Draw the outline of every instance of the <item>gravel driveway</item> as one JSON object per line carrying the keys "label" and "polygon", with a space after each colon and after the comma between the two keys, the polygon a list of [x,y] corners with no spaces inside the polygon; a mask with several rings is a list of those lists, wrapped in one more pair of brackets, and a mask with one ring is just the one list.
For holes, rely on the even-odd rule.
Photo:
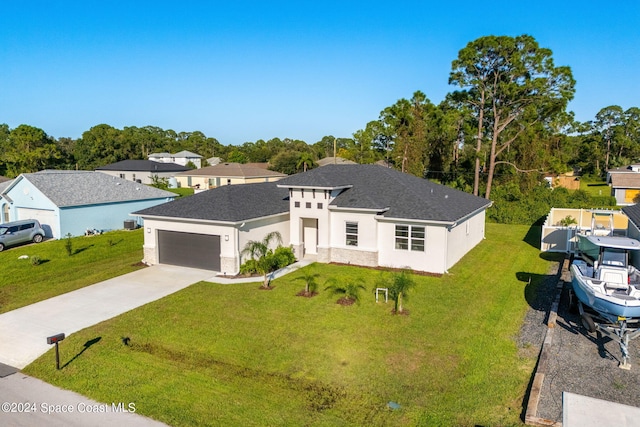
{"label": "gravel driveway", "polygon": [[619,345],[614,341],[598,332],[589,334],[582,326],[579,315],[569,312],[566,291],[570,286],[570,276],[567,270],[559,271],[559,264],[549,274],[530,303],[532,307],[527,314],[519,339],[520,348],[523,353],[539,352],[545,339],[550,311],[559,292],[557,285],[560,280],[564,281],[562,296],[557,310],[556,324],[544,347],[549,358],[544,363],[544,379],[542,383],[536,417],[558,423],[562,423],[562,392],[565,391],[640,408],[640,394],[637,389],[640,382],[640,337],[630,342],[629,348],[631,369],[625,370],[618,367],[621,357]]}

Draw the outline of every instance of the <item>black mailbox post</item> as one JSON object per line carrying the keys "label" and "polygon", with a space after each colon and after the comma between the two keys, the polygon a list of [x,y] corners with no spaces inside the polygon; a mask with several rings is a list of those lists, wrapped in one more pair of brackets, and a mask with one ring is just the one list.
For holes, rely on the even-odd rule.
{"label": "black mailbox post", "polygon": [[49,337],[47,337],[47,344],[52,345],[50,344],[55,344],[56,354],[56,366],[58,370],[60,369],[59,356],[59,352],[58,343],[66,338],[64,333],[60,333]]}

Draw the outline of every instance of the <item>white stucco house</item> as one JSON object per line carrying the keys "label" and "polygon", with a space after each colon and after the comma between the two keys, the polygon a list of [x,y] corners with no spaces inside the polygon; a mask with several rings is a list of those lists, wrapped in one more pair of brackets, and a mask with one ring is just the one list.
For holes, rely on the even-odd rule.
{"label": "white stucco house", "polygon": [[145,221],[144,260],[150,264],[173,264],[208,269],[228,274],[236,274],[243,260],[240,253],[249,240],[260,240],[271,231],[280,231],[285,245],[292,245],[297,258],[309,257],[323,263],[333,262],[375,267],[408,268],[419,271],[444,273],[485,237],[485,211],[492,204],[488,200],[394,170],[375,165],[329,165],[282,179],[276,182],[223,186],[189,197],[132,213]]}
{"label": "white stucco house", "polygon": [[109,175],[136,182],[149,185],[154,183],[154,179],[161,178],[169,179],[174,177],[178,174],[190,170],[188,167],[174,163],[163,163],[146,160],[124,160],[96,168],[96,171]]}
{"label": "white stucco house", "polygon": [[185,150],[179,152],[175,153],[168,153],[164,152],[160,153],[153,153],[148,156],[148,160],[161,163],[174,163],[179,165],[186,166],[190,162],[196,166],[196,168],[202,168],[202,156],[196,153]]}

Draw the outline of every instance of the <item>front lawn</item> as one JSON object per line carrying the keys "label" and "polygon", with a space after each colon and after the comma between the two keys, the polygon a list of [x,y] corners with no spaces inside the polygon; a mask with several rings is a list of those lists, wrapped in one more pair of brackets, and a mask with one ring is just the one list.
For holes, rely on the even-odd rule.
{"label": "front lawn", "polygon": [[[80,288],[142,268],[139,264],[143,256],[142,250],[143,238],[142,229],[132,231],[115,231],[93,236],[71,238],[71,255],[69,256],[66,247],[68,239],[55,240],[9,248],[0,253],[0,313],[5,312]],[[39,266],[31,262],[34,256],[40,259]],[[18,258],[25,255],[30,258],[24,259]]]}
{"label": "front lawn", "polygon": [[[295,295],[304,288],[301,270],[274,281],[274,290],[258,290],[258,284],[223,285],[201,282],[184,290],[68,337],[60,346],[63,369],[57,372],[51,351],[26,368],[25,373],[104,402],[134,402],[137,412],[175,426],[234,425],[252,426],[299,425],[328,426],[397,425],[519,425],[524,396],[536,362],[530,352],[520,351],[515,340],[528,306],[526,297],[545,276],[552,262],[541,258],[538,249],[525,241],[529,227],[487,224],[487,238],[443,277],[412,276],[417,284],[404,303],[410,315],[391,315],[392,303],[376,303],[372,290],[381,272],[364,268],[315,264],[308,268],[318,274],[319,294],[311,299]],[[329,277],[342,282],[364,280],[368,288],[358,305],[342,306],[322,286]]]}

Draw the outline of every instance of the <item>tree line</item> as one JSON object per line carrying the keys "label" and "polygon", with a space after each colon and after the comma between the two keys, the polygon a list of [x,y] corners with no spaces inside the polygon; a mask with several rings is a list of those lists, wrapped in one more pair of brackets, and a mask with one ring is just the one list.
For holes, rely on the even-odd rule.
{"label": "tree line", "polygon": [[350,137],[326,136],[315,142],[275,138],[236,145],[225,145],[199,131],[177,132],[153,126],[116,128],[106,124],[99,124],[84,132],[80,138],[53,138],[40,129],[27,125],[11,129],[6,125],[0,125],[0,174],[10,177],[47,168],[88,170],[125,159],[145,159],[153,152],[194,151],[205,158],[220,157],[223,161],[244,162],[269,162],[272,169],[290,174],[315,167],[317,160],[334,154],[357,163],[373,163],[379,161],[404,172],[433,180],[491,199],[493,189],[507,184],[526,194],[543,182],[543,176],[577,170],[583,175],[602,176],[607,169],[635,162],[640,158],[640,109],[636,107],[604,106],[591,121],[578,122],[566,107],[575,94],[575,82],[569,66],[555,66],[551,49],[541,47],[530,35],[515,36],[486,36],[468,43],[452,62],[449,83],[456,89],[448,94],[442,102],[435,104],[420,90],[381,111],[378,118],[367,123]]}

